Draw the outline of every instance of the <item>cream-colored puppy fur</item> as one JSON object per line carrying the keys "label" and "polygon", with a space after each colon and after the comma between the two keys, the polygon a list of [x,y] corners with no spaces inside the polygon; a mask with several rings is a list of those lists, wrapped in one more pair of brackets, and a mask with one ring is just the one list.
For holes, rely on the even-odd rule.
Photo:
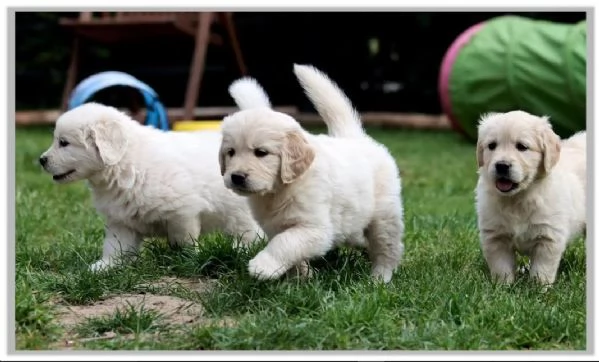
{"label": "cream-colored puppy fur", "polygon": [[500,114],[489,114],[482,117],[478,131],[477,157],[479,178],[476,190],[476,203],[482,250],[493,278],[509,283],[514,281],[516,273],[516,251],[530,257],[530,276],[543,284],[552,284],[555,280],[560,260],[569,241],[586,228],[586,132],[581,132],[563,141],[554,133],[547,118],[535,116],[522,111],[514,111]]}
{"label": "cream-colored puppy fur", "polygon": [[394,160],[385,147],[372,139],[363,131],[359,117],[342,91],[325,75],[312,67],[295,65],[294,71],[307,94],[328,126],[329,135],[313,135],[303,130],[297,121],[288,115],[272,110],[262,89],[252,80],[241,80],[231,86],[230,92],[242,110],[224,119],[222,126],[223,140],[220,155],[221,170],[226,186],[241,195],[247,196],[254,215],[268,236],[270,243],[249,262],[249,272],[259,279],[272,279],[280,276],[292,267],[300,267],[309,259],[323,255],[335,246],[343,242],[367,247],[373,266],[372,275],[389,283],[402,258],[403,215],[399,174]]}
{"label": "cream-colored puppy fur", "polygon": [[96,208],[106,218],[103,258],[90,267],[95,270],[113,265],[119,252],[134,252],[138,250],[145,235],[166,236],[171,244],[190,243],[202,233],[216,230],[241,236],[241,240],[247,244],[263,233],[253,218],[246,199],[237,195],[224,187],[219,171],[218,158],[221,135],[217,132],[166,132],[140,124],[114,108],[94,103],[87,103],[65,113],[56,121],[53,145],[39,158],[45,170],[60,184],[86,179],[91,187]]}

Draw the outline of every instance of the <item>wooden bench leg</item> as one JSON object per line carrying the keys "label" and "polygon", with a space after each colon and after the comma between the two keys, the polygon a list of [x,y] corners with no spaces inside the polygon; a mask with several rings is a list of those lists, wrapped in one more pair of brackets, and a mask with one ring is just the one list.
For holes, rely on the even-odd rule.
{"label": "wooden bench leg", "polygon": [[242,76],[246,76],[248,74],[246,65],[245,65],[237,36],[234,22],[232,18],[233,14],[229,12],[225,13],[221,13],[220,16],[221,20],[225,26],[228,34],[229,38],[236,60],[239,69]]}
{"label": "wooden bench leg", "polygon": [[80,41],[78,37],[75,37],[72,48],[70,64],[68,70],[62,98],[61,111],[66,111],[68,107],[68,103],[71,93],[74,88],[77,77],[79,61],[79,45]]}
{"label": "wooden bench leg", "polygon": [[193,111],[196,105],[199,93],[200,84],[203,76],[208,45],[209,41],[210,29],[213,17],[213,12],[201,12],[198,16],[198,21],[195,39],[195,48],[190,70],[190,77],[188,83],[185,99],[184,108],[184,118],[188,120],[193,119]]}

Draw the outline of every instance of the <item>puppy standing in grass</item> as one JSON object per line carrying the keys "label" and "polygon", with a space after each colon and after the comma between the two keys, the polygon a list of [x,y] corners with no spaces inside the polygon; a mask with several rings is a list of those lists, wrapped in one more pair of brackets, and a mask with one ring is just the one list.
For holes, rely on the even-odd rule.
{"label": "puppy standing in grass", "polygon": [[483,253],[493,278],[509,283],[514,281],[516,273],[516,250],[531,257],[530,276],[544,285],[554,283],[561,258],[569,241],[586,228],[586,132],[581,132],[563,141],[553,131],[547,118],[535,116],[522,111],[514,111],[500,114],[490,114],[483,117],[479,125],[477,151],[479,179],[476,191],[476,205]]}
{"label": "puppy standing in grass", "polygon": [[54,142],[39,160],[45,171],[52,174],[56,183],[66,183],[86,179],[91,187],[96,208],[106,218],[105,235],[102,259],[91,266],[93,271],[112,266],[120,252],[134,252],[138,250],[145,235],[167,236],[170,244],[189,244],[202,233],[218,230],[241,237],[242,242],[249,243],[263,233],[253,218],[246,199],[239,196],[223,186],[217,160],[221,137],[220,132],[166,132],[139,124],[115,108],[94,103],[88,103],[64,113],[57,121],[54,136]]}
{"label": "puppy standing in grass", "polygon": [[362,129],[360,118],[343,92],[325,75],[313,67],[295,65],[294,71],[305,91],[328,126],[329,135],[313,135],[303,130],[297,121],[288,115],[271,110],[267,95],[253,79],[244,78],[230,85],[230,93],[242,110],[224,119],[222,126],[223,138],[220,154],[221,170],[226,186],[241,195],[247,196],[253,213],[270,240],[267,246],[249,262],[249,272],[259,279],[273,279],[279,277],[292,267],[300,267],[309,259],[323,255],[336,245],[344,242],[367,247],[373,265],[372,276],[389,282],[403,255],[403,214],[399,173],[394,160],[386,148],[369,137]]}

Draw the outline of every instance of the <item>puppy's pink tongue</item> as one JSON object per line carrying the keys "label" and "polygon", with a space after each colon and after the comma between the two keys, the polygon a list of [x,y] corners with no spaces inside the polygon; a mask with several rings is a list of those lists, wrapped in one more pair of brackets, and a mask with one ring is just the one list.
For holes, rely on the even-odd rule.
{"label": "puppy's pink tongue", "polygon": [[496,188],[503,192],[509,191],[511,190],[513,186],[513,182],[506,180],[501,179],[496,181]]}

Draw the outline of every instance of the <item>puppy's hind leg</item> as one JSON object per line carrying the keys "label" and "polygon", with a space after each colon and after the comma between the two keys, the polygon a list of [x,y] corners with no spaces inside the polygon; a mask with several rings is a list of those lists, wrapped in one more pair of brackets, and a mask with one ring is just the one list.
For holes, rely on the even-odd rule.
{"label": "puppy's hind leg", "polygon": [[198,217],[195,216],[191,217],[186,216],[184,217],[176,217],[168,220],[167,225],[167,237],[168,241],[171,246],[178,246],[193,245],[195,240],[200,237],[201,227],[201,223]]}
{"label": "puppy's hind leg", "polygon": [[366,237],[368,241],[368,250],[369,256],[372,262],[372,277],[379,278],[387,284],[391,280],[393,273],[400,263],[403,255],[404,245],[402,240],[404,232],[403,215],[400,201],[391,199],[377,206],[373,220],[368,226],[366,232]]}

